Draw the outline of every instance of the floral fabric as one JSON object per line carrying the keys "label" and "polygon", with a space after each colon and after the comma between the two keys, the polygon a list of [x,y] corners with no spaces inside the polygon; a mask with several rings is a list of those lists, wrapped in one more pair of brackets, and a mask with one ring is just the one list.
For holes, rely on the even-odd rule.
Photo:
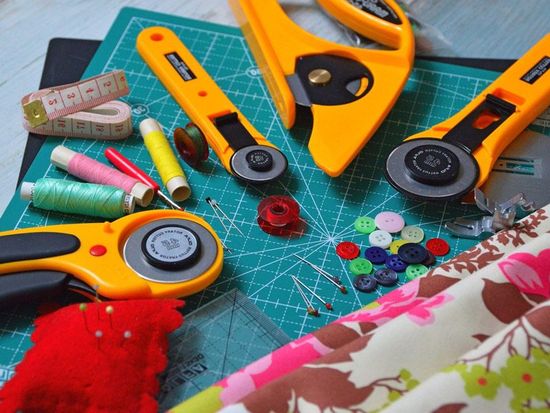
{"label": "floral fabric", "polygon": [[283,347],[223,380],[204,392],[198,394],[171,411],[212,411],[242,401],[223,411],[334,411],[354,409],[358,411],[377,411],[406,394],[419,383],[454,362],[460,356],[526,313],[549,294],[548,265],[550,251],[543,248],[550,246],[550,220],[548,207],[531,214],[510,230],[501,232],[409,283],[379,299],[370,305]]}

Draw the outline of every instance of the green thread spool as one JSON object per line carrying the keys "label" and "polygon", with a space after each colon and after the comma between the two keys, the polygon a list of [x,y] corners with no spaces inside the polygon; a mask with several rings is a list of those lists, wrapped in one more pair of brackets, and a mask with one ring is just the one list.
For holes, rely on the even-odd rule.
{"label": "green thread spool", "polygon": [[66,213],[87,215],[108,218],[118,218],[133,212],[135,204],[134,197],[115,187],[111,186],[77,182],[48,178],[41,178],[34,183],[24,182],[21,187],[21,199],[31,200],[34,206],[38,208]]}

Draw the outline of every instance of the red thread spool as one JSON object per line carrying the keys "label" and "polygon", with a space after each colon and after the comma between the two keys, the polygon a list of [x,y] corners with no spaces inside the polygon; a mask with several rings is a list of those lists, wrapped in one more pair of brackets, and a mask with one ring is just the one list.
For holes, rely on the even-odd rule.
{"label": "red thread spool", "polygon": [[299,215],[300,209],[298,203],[288,196],[277,196],[273,195],[266,198],[261,201],[257,208],[258,214],[257,222],[262,230],[270,235],[291,236],[299,236],[304,233],[303,222]]}

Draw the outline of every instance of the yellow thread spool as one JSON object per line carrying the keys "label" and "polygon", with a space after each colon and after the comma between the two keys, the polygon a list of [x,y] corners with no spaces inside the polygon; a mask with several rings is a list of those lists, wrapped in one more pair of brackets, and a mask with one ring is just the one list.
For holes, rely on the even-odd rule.
{"label": "yellow thread spool", "polygon": [[164,185],[168,190],[172,198],[177,201],[182,201],[188,198],[191,194],[191,190],[184,173],[176,157],[171,148],[167,138],[162,131],[161,127],[157,121],[151,118],[142,121],[139,126],[146,147],[160,175]]}

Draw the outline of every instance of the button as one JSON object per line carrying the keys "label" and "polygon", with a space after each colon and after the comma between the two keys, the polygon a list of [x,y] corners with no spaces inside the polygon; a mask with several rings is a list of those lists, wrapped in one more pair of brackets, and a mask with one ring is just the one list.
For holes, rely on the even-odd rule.
{"label": "button", "polygon": [[107,248],[104,246],[99,244],[91,247],[89,251],[90,255],[98,257],[103,255],[107,252]]}
{"label": "button", "polygon": [[365,257],[374,264],[381,264],[385,263],[385,261],[388,255],[385,249],[378,247],[370,247],[365,250]]}
{"label": "button", "polygon": [[398,281],[398,277],[396,271],[389,268],[385,268],[383,269],[379,269],[374,273],[373,277],[377,282],[379,284],[386,287],[395,285]]}
{"label": "button", "polygon": [[427,254],[427,258],[420,264],[422,264],[426,266],[431,266],[434,264],[435,264],[436,259],[434,255],[431,251],[427,250],[428,256]]}
{"label": "button", "polygon": [[400,258],[405,262],[409,264],[418,264],[424,261],[427,256],[427,252],[425,248],[419,244],[413,243],[406,243],[399,248],[397,253]]}
{"label": "button", "polygon": [[450,246],[449,245],[444,239],[438,238],[432,238],[426,242],[426,248],[432,252],[435,256],[443,256],[447,254],[450,250]]}
{"label": "button", "polygon": [[424,274],[428,271],[427,267],[421,264],[412,264],[407,267],[406,272],[406,277],[409,281],[414,279]]}
{"label": "button", "polygon": [[246,154],[246,160],[249,166],[252,170],[261,172],[271,170],[273,163],[273,159],[271,154],[264,150],[260,149],[257,150],[253,150]]}
{"label": "button", "polygon": [[369,234],[373,232],[376,228],[376,225],[374,221],[375,220],[370,217],[364,216],[357,218],[354,223],[354,228],[359,232],[365,234]]}
{"label": "button", "polygon": [[403,272],[407,268],[407,264],[400,259],[399,256],[394,254],[395,255],[390,255],[386,260],[386,266],[391,269],[397,272]]}
{"label": "button", "polygon": [[355,275],[368,274],[372,271],[373,265],[370,261],[364,258],[356,258],[351,261],[349,267],[350,271]]}
{"label": "button", "polygon": [[386,249],[388,248],[392,241],[392,237],[390,233],[386,231],[380,230],[376,230],[369,235],[369,241],[372,246],[376,246],[381,248]]}
{"label": "button", "polygon": [[342,258],[347,260],[351,260],[358,257],[360,253],[360,249],[359,246],[352,242],[345,241],[340,243],[336,246],[336,252],[338,256]]}
{"label": "button", "polygon": [[165,225],[154,229],[145,235],[142,242],[141,249],[148,263],[157,268],[167,270],[175,270],[182,269],[195,262],[200,254],[200,242],[198,237],[191,229],[178,225]]}
{"label": "button", "polygon": [[369,276],[362,274],[361,275],[357,275],[354,279],[352,285],[353,283],[354,288],[362,292],[371,292],[375,290],[377,286],[377,281],[373,278]]}
{"label": "button", "polygon": [[376,215],[375,219],[375,223],[378,228],[382,230],[386,231],[390,233],[396,233],[401,231],[405,225],[404,219],[398,214],[394,212],[389,211],[385,211]]}
{"label": "button", "polygon": [[409,243],[410,242],[402,239],[398,239],[400,240],[395,240],[390,244],[389,248],[391,253],[393,254],[397,254],[399,248],[403,245],[407,243]]}
{"label": "button", "polygon": [[424,238],[424,232],[420,227],[414,226],[406,226],[402,229],[401,234],[401,238],[404,240],[415,243],[420,243]]}

